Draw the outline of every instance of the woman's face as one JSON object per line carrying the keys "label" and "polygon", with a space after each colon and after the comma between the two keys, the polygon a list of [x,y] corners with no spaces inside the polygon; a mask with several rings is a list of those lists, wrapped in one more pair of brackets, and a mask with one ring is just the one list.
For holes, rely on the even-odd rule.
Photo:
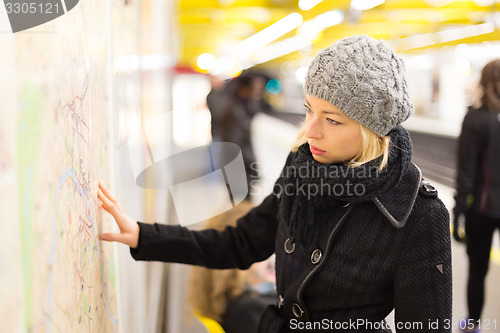
{"label": "woman's face", "polygon": [[308,141],[310,149],[315,160],[321,163],[328,164],[348,161],[357,155],[362,150],[362,134],[360,124],[348,117],[336,107],[325,100],[307,94],[305,95],[306,105],[306,130],[305,135]]}

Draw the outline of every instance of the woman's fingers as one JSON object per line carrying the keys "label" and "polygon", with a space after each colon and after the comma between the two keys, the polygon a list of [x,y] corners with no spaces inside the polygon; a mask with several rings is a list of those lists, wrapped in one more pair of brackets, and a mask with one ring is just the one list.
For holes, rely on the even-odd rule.
{"label": "woman's fingers", "polygon": [[103,205],[104,208],[109,211],[110,210],[114,207],[115,207],[115,204],[107,197],[106,197],[102,191],[103,190],[98,190],[98,197],[101,201]]}
{"label": "woman's fingers", "polygon": [[122,242],[123,244],[123,235],[115,233],[102,233],[104,234],[100,234],[99,237],[101,240],[108,241]]}
{"label": "woman's fingers", "polygon": [[100,182],[99,183],[99,189],[106,198],[111,202],[112,202],[118,211],[122,211],[122,210],[116,199],[104,185]]}
{"label": "woman's fingers", "polygon": [[102,191],[105,196],[112,202],[116,204],[117,204],[117,200],[116,199],[104,185],[100,181],[99,183],[99,187]]}
{"label": "woman's fingers", "polygon": [[112,202],[100,191],[98,193],[98,197],[101,201],[102,203],[102,207],[109,213],[113,216],[117,223],[118,221],[119,223],[119,219],[121,212],[116,205]]}
{"label": "woman's fingers", "polygon": [[129,247],[136,248],[138,244],[137,245],[138,242],[137,237],[132,237],[132,236],[128,234],[108,233],[104,233],[99,235],[99,239],[104,241],[119,242],[129,246]]}
{"label": "woman's fingers", "polygon": [[[102,201],[98,203],[98,208],[100,208],[101,210],[101,208],[107,211],[107,209],[104,205]],[[109,214],[109,211],[108,212]]]}
{"label": "woman's fingers", "polygon": [[131,247],[137,247],[138,242],[139,228],[138,224],[129,217],[122,211],[114,197],[110,193],[103,184],[99,183],[98,197],[100,200],[99,207],[101,207],[111,214],[116,222],[120,230],[120,233],[104,233],[99,236],[100,239],[106,241],[113,241],[122,243],[130,246]]}

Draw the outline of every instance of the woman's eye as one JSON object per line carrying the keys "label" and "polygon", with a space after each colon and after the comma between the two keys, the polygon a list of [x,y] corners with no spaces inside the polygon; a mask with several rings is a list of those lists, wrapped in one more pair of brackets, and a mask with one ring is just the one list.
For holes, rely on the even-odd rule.
{"label": "woman's eye", "polygon": [[327,121],[332,124],[341,124],[341,123],[334,120],[330,118],[327,118]]}
{"label": "woman's eye", "polygon": [[306,105],[303,106],[306,108],[306,113],[310,113],[313,111]]}

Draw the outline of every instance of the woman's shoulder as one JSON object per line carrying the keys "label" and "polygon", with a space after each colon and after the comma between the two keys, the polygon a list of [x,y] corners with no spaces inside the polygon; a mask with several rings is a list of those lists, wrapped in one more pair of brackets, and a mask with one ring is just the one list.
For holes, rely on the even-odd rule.
{"label": "woman's shoulder", "polygon": [[425,179],[422,179],[412,215],[419,220],[419,223],[443,223],[448,225],[450,221],[449,212],[447,208],[439,197],[438,191],[432,183]]}
{"label": "woman's shoulder", "polygon": [[376,198],[375,203],[384,216],[385,215],[392,225],[398,229],[405,228],[406,231],[412,227],[406,228],[422,218],[427,219],[431,217],[441,220],[448,219],[448,213],[446,208],[439,198],[437,190],[431,183],[422,178],[422,174],[419,168],[412,163],[403,177],[400,182],[389,191],[381,194]]}
{"label": "woman's shoulder", "polygon": [[469,126],[475,125],[479,125],[486,121],[488,123],[491,119],[495,119],[498,115],[497,113],[492,112],[485,107],[486,106],[474,107],[470,106],[467,111],[467,112],[464,117],[464,122],[465,124],[469,124]]}
{"label": "woman's shoulder", "polygon": [[448,210],[444,204],[439,197],[439,193],[435,186],[429,181],[425,179],[422,179],[419,190],[418,196],[417,198],[420,202],[421,209],[425,209],[434,210],[436,209],[441,210]]}

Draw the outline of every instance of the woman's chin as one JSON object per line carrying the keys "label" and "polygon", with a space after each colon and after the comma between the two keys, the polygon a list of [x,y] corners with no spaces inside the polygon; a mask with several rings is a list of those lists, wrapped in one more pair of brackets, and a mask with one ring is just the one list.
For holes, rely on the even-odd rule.
{"label": "woman's chin", "polygon": [[313,153],[313,156],[314,160],[320,163],[325,164],[330,164],[333,163],[328,160],[330,159],[323,157],[325,156],[315,155]]}

